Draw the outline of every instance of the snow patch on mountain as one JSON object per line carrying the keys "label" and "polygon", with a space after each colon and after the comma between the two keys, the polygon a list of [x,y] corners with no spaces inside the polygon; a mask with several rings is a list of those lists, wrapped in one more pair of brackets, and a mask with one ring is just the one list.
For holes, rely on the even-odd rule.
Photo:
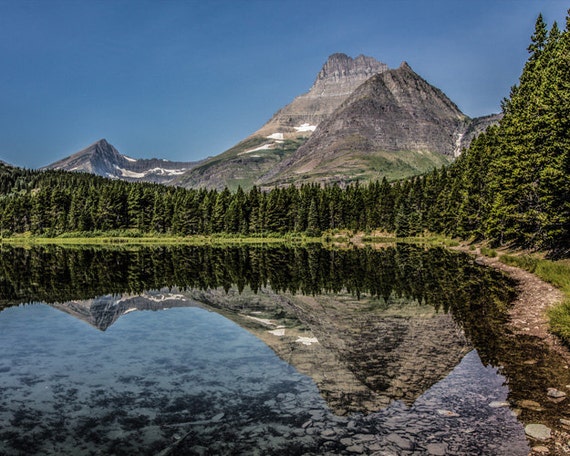
{"label": "snow patch on mountain", "polygon": [[198,164],[194,162],[173,162],[169,160],[153,158],[149,159],[137,159],[121,154],[109,143],[104,138],[74,154],[45,167],[47,169],[59,169],[74,171],[86,172],[114,179],[121,179],[133,181],[140,181],[169,184],[175,177],[183,174]]}
{"label": "snow patch on mountain", "polygon": [[157,167],[147,170],[143,172],[136,172],[122,168],[115,164],[114,167],[117,170],[120,177],[127,178],[138,179],[142,179],[150,175],[173,176],[180,175],[184,173],[188,168],[174,169],[166,169]]}
{"label": "snow patch on mountain", "polygon": [[305,123],[298,127],[294,127],[297,132],[306,132],[310,131],[313,132],[318,127],[315,125],[310,125],[309,123]]}
{"label": "snow patch on mountain", "polygon": [[146,172],[146,175],[152,174],[165,175],[180,175],[184,173],[187,169],[188,168],[175,169],[153,168]]}
{"label": "snow patch on mountain", "polygon": [[272,143],[268,143],[266,144],[265,144],[256,148],[251,149],[238,153],[238,157],[239,156],[252,153],[253,152],[255,152],[263,150],[269,150],[273,148],[274,144]]}
{"label": "snow patch on mountain", "polygon": [[124,169],[125,168],[121,168],[117,165],[114,165],[114,168],[119,172],[121,177],[125,177],[139,179],[145,177],[146,173],[139,173]]}

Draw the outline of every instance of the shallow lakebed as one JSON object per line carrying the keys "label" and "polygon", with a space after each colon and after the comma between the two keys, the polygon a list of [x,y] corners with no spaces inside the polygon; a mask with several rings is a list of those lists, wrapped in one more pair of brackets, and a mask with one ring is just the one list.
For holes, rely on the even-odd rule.
{"label": "shallow lakebed", "polygon": [[134,249],[7,248],[0,254],[0,345],[0,455],[195,454],[419,454],[527,455],[530,449],[523,429],[527,422],[558,420],[559,404],[546,398],[547,387],[563,389],[570,379],[555,357],[530,339],[510,334],[506,328],[508,302],[513,298],[513,284],[498,272],[476,265],[468,256],[438,249],[404,245],[381,249],[329,250],[317,245],[308,247],[154,247]]}

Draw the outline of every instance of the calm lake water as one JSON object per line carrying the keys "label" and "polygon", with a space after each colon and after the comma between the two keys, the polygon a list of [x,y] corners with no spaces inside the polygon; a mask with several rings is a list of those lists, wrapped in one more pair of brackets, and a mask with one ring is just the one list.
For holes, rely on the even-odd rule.
{"label": "calm lake water", "polygon": [[[385,455],[527,455],[529,450],[523,427],[527,422],[557,420],[557,404],[544,400],[546,388],[569,384],[568,370],[533,339],[512,336],[506,328],[508,304],[514,298],[514,284],[495,271],[478,266],[470,257],[440,249],[400,245],[381,249],[328,250],[322,247],[209,247],[74,249],[52,247],[23,249],[3,247],[0,262],[0,455],[226,455],[380,454]],[[541,402],[541,411],[523,406],[529,400]]]}

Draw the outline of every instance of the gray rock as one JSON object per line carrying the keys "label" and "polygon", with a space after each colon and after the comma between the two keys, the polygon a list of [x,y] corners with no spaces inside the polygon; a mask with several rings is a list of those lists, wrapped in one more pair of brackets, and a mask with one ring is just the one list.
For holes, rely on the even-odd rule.
{"label": "gray rock", "polygon": [[532,423],[534,424],[528,424],[525,428],[525,433],[530,437],[540,441],[545,441],[551,439],[551,429],[544,425],[540,424]]}
{"label": "gray rock", "polygon": [[566,397],[566,393],[556,389],[557,388],[548,388],[548,390],[547,394],[549,397],[556,398],[562,398]]}
{"label": "gray rock", "polygon": [[447,449],[447,444],[443,443],[429,443],[426,448],[427,452],[429,455],[438,456],[442,456],[446,455]]}
{"label": "gray rock", "polygon": [[354,446],[346,447],[346,451],[350,452],[348,453],[358,454],[362,454],[366,451],[365,450],[364,446],[360,445],[352,445]]}
{"label": "gray rock", "polygon": [[222,420],[225,415],[224,413],[220,413],[216,415],[210,420],[213,422],[218,422]]}
{"label": "gray rock", "polygon": [[303,422],[302,428],[305,429],[311,426],[312,426],[313,423],[312,420],[309,420],[304,423]]}
{"label": "gray rock", "polygon": [[393,433],[386,437],[386,440],[394,444],[400,448],[404,450],[412,450],[414,445],[413,442],[397,434]]}
{"label": "gray rock", "polygon": [[440,409],[441,410],[437,410],[437,413],[442,416],[447,417],[459,417],[459,414],[458,414],[454,412],[453,411]]}
{"label": "gray rock", "polygon": [[489,404],[489,406],[492,408],[508,407],[509,405],[509,403],[505,401],[494,401]]}
{"label": "gray rock", "polygon": [[336,436],[336,432],[334,430],[330,429],[324,429],[326,430],[322,431],[321,436],[325,438],[330,438]]}
{"label": "gray rock", "polygon": [[371,434],[356,434],[352,437],[356,440],[358,440],[362,442],[367,442],[372,441],[376,439],[375,435]]}

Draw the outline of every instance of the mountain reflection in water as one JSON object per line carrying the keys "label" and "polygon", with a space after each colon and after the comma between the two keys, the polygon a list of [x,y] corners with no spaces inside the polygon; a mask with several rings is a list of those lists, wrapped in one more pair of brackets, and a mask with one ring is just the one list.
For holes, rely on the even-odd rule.
{"label": "mountain reflection in water", "polygon": [[[419,412],[426,409],[434,423],[467,413],[472,424],[488,417],[457,395],[455,386],[448,393],[454,403],[440,403],[431,396],[451,382],[465,383],[464,370],[488,380],[497,389],[481,407],[508,399],[513,407],[519,400],[532,398],[526,372],[520,369],[533,342],[514,337],[505,328],[507,305],[514,295],[514,284],[495,271],[477,266],[469,257],[441,249],[402,245],[381,249],[330,250],[317,245],[307,247],[194,247],[119,249],[3,248],[0,258],[0,306],[7,307],[23,303],[44,302],[106,332],[123,315],[139,310],[156,310],[178,307],[197,307],[216,312],[253,334],[299,372],[312,378],[333,414],[321,410],[312,414],[297,409],[293,433],[301,440],[287,450],[291,454],[317,454],[324,440],[331,455],[361,444],[369,454],[377,446],[402,450],[402,430],[417,428],[408,452],[430,446],[419,437],[429,426]],[[505,427],[505,444],[518,455],[527,451],[522,431],[514,417],[507,419],[509,409],[496,409]],[[431,442],[432,455],[445,448],[448,454],[482,454],[475,443],[462,447],[439,438]],[[209,430],[174,444],[170,450],[194,455],[193,446],[208,447]],[[329,435],[318,425],[329,420],[337,426],[356,426],[354,434],[375,436],[365,444],[335,428]],[[490,454],[500,454],[500,444],[477,437]],[[382,425],[362,422],[375,415]],[[534,376],[535,388],[543,388],[539,376]],[[496,366],[504,377],[482,366]],[[541,366],[555,364],[542,357]],[[237,451],[219,446],[220,453]],[[507,380],[510,390],[501,386]],[[399,425],[392,429],[390,419]]]}

